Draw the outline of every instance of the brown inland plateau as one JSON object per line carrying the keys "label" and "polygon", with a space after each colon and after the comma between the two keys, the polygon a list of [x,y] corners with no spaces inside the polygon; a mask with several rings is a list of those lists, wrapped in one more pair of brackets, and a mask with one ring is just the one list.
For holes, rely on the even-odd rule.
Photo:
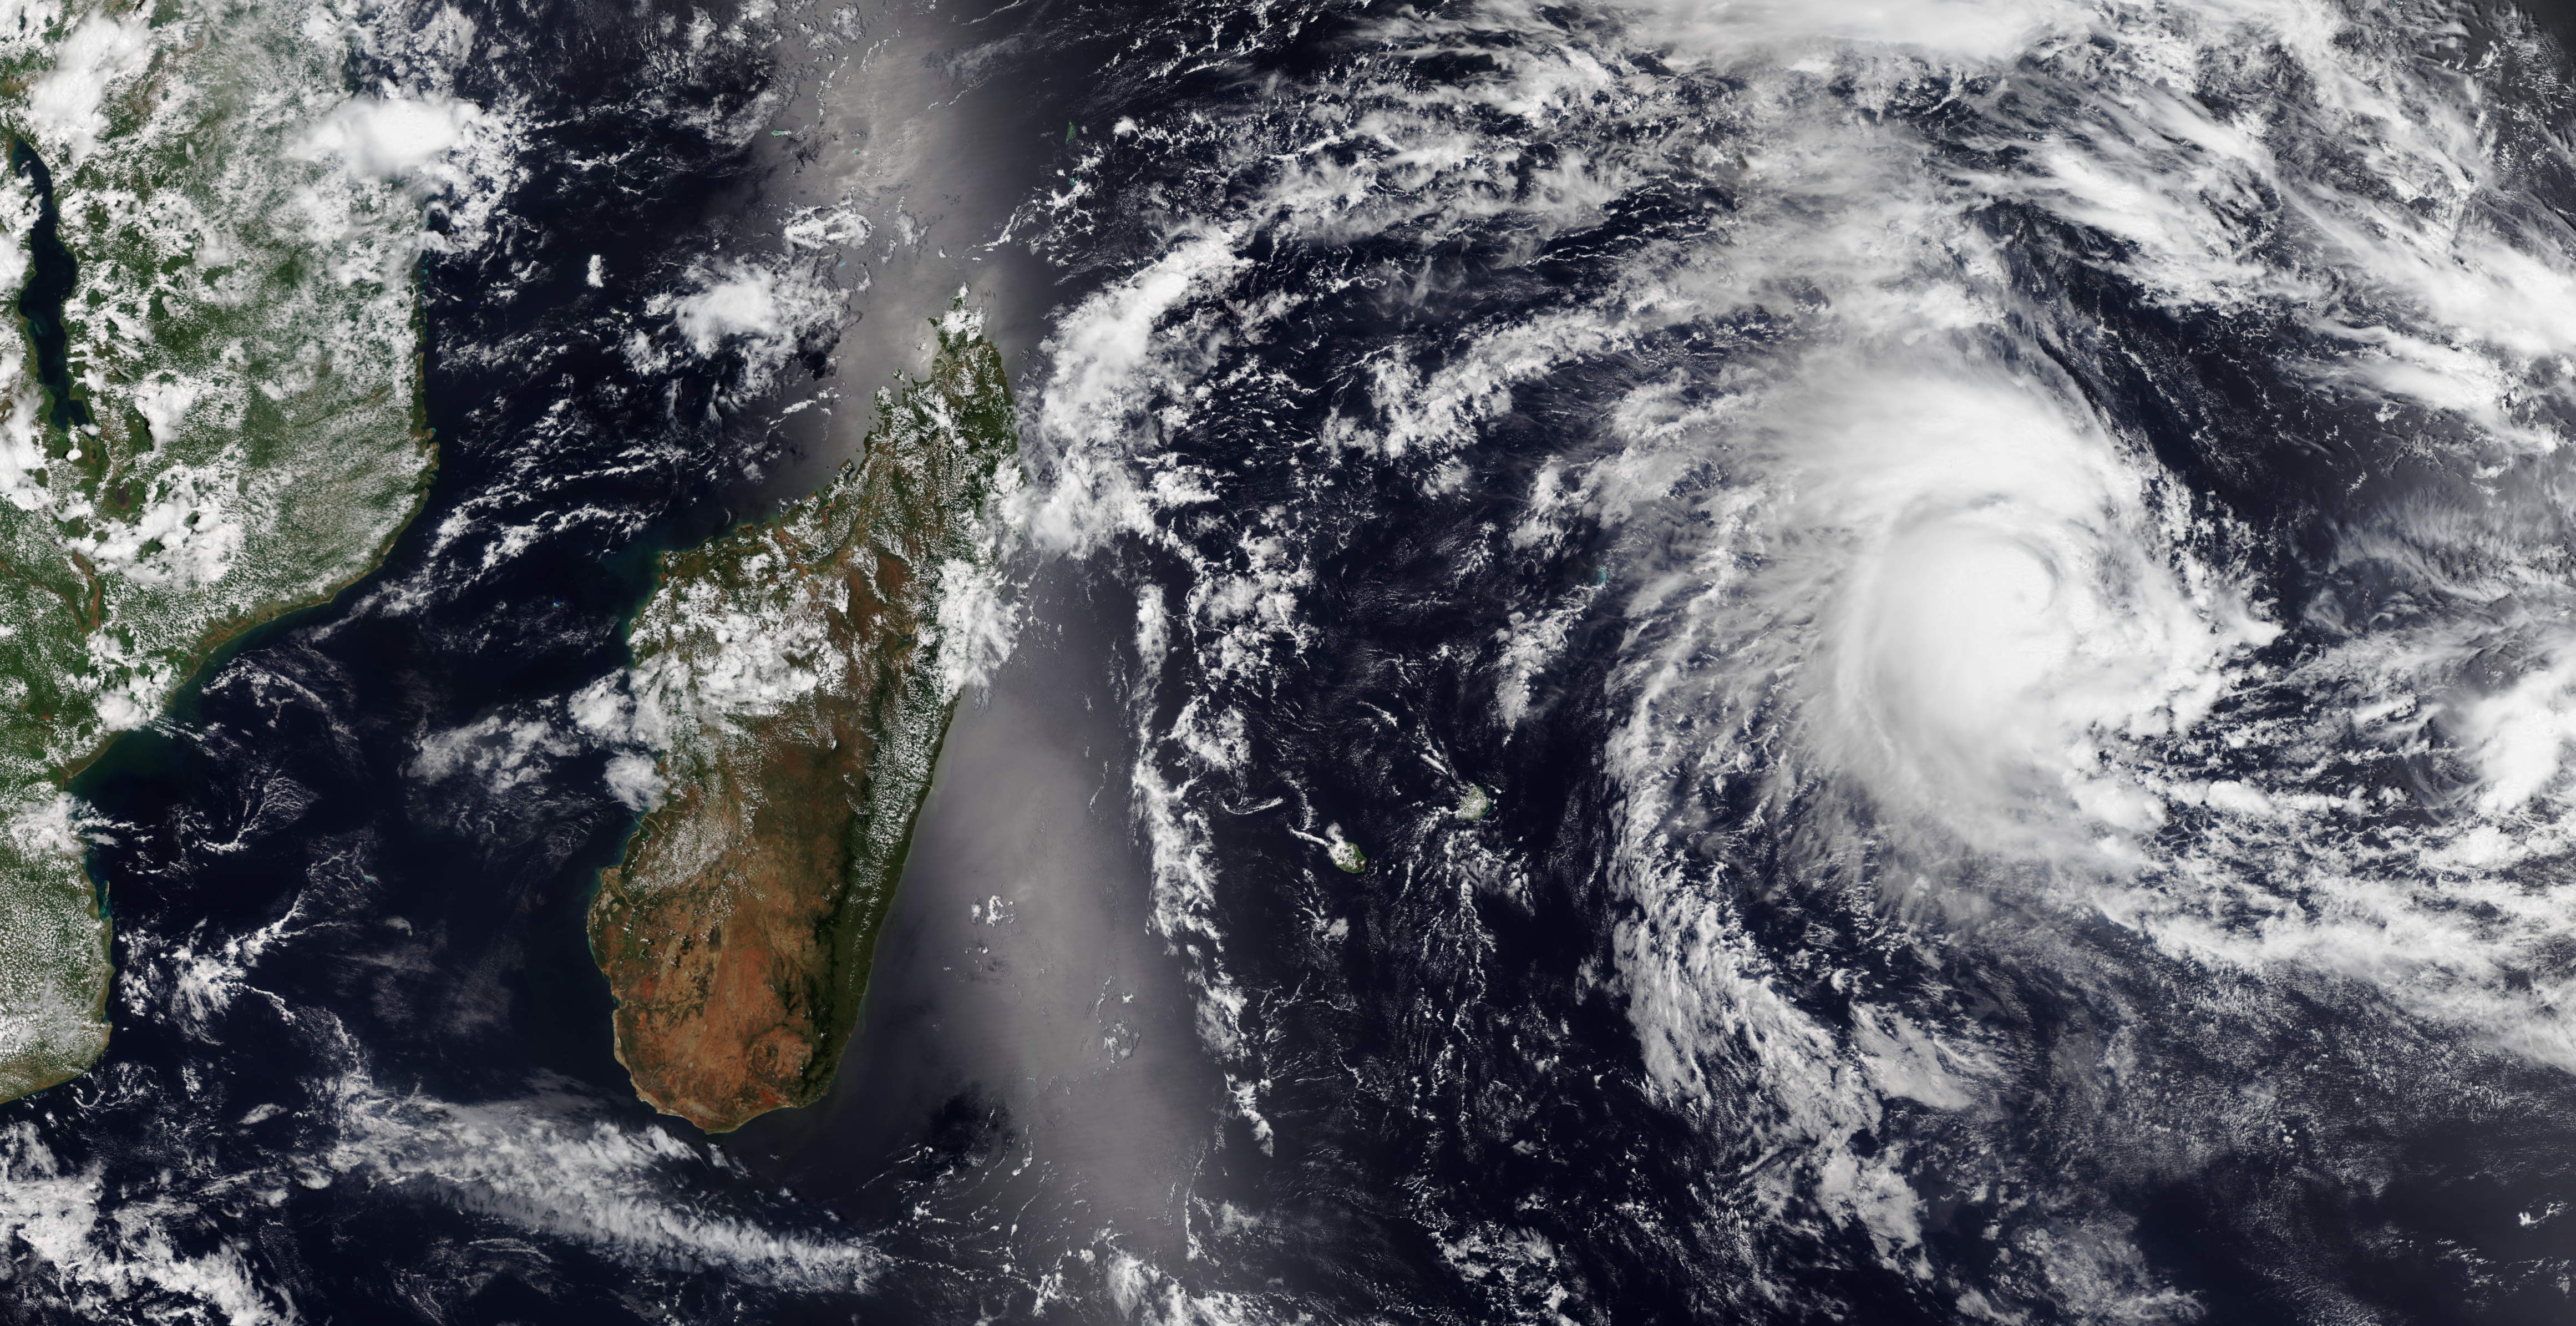
{"label": "brown inland plateau", "polygon": [[950,316],[930,377],[883,395],[863,454],[824,489],[771,519],[664,558],[659,584],[631,630],[639,704],[658,712],[669,731],[664,802],[645,816],[618,867],[605,872],[589,915],[591,947],[615,994],[614,1045],[642,1100],[711,1132],[731,1131],[759,1114],[819,1099],[858,1017],[874,947],[952,707],[938,672],[936,568],[979,562],[973,536],[997,476],[1016,459],[1012,407],[997,354],[961,315]]}
{"label": "brown inland plateau", "polygon": [[[755,720],[746,727],[769,738],[767,753],[748,760],[719,760],[702,784],[681,783],[651,818],[622,867],[605,873],[592,917],[594,944],[618,999],[614,1045],[641,1098],[710,1132],[728,1132],[761,1113],[807,1103],[829,1079],[829,1063],[817,1063],[830,1037],[838,965],[867,961],[866,951],[835,954],[834,938],[853,861],[850,843],[873,743],[852,704],[845,712]],[[657,888],[629,890],[626,877],[668,872],[673,852],[654,850],[675,833],[720,841],[725,850]],[[817,749],[806,724],[818,718],[833,740]],[[873,932],[874,916],[852,919]]]}

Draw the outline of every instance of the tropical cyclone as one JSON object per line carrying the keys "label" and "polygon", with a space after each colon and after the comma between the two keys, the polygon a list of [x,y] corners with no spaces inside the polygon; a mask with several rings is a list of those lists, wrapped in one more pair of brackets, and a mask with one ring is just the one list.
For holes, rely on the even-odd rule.
{"label": "tropical cyclone", "polygon": [[972,315],[957,309],[939,323],[939,348],[928,377],[882,393],[864,451],[817,494],[696,548],[669,555],[630,636],[643,724],[659,726],[666,799],[644,819],[619,866],[604,873],[589,916],[591,947],[615,994],[614,1045],[642,1100],[714,1133],[819,1097],[857,1018],[875,943],[958,691],[959,626],[940,620],[961,599],[984,595],[993,559],[985,541],[996,499],[1017,481],[1014,409],[999,357]]}
{"label": "tropical cyclone", "polygon": [[434,458],[421,413],[414,265],[422,246],[417,204],[315,135],[328,116],[368,115],[386,99],[348,95],[353,32],[283,6],[118,6],[33,0],[0,30],[0,129],[10,137],[11,174],[0,182],[0,287],[24,316],[0,321],[0,1100],[74,1077],[104,1049],[110,965],[105,908],[84,871],[76,808],[63,788],[118,732],[147,722],[222,643],[286,610],[322,601],[369,570],[420,506]]}

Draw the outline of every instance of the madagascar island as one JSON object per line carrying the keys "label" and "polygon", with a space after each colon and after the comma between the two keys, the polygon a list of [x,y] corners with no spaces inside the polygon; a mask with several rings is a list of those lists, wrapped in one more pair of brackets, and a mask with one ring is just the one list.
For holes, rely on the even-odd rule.
{"label": "madagascar island", "polygon": [[958,691],[943,611],[988,577],[994,499],[1018,474],[1014,409],[999,354],[962,308],[938,322],[938,349],[927,376],[880,392],[863,449],[818,493],[697,547],[668,554],[629,635],[640,709],[662,726],[664,799],[643,817],[616,868],[604,871],[588,919],[591,949],[615,996],[614,1048],[642,1100],[710,1132],[729,1132],[760,1114],[817,1100],[858,1020],[877,934],[888,909]]}

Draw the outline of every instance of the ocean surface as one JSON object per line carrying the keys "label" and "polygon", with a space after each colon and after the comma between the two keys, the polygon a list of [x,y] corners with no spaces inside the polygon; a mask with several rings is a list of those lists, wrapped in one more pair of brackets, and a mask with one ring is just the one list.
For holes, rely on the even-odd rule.
{"label": "ocean surface", "polygon": [[[369,21],[353,80],[473,99],[510,146],[421,190],[429,416],[443,451],[429,505],[378,572],[331,603],[254,630],[76,784],[117,928],[111,1049],[82,1080],[0,1107],[0,1318],[45,1321],[2561,1322],[2576,1291],[2576,581],[2567,439],[2576,411],[2576,96],[2550,14],[2422,2],[1934,0],[1919,4],[966,4],[392,7]],[[1011,359],[1028,477],[1004,584],[942,610],[970,666],[859,1030],[827,1099],[713,1139],[632,1100],[581,918],[644,802],[620,637],[657,556],[811,488],[858,443],[873,388],[922,362],[927,318],[964,297]]]}

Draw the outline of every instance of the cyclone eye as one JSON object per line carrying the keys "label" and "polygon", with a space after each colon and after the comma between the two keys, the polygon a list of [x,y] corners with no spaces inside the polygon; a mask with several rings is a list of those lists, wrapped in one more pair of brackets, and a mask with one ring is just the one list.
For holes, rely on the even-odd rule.
{"label": "cyclone eye", "polygon": [[1869,686],[1882,727],[1906,756],[1990,775],[2035,739],[2030,725],[2079,644],[2057,553],[2005,520],[1971,513],[1914,525],[1887,542],[1859,615]]}
{"label": "cyclone eye", "polygon": [[1787,574],[1782,605],[1821,591],[1828,600],[1811,647],[1832,666],[1812,673],[1802,760],[1873,804],[1871,822],[1940,854],[1966,847],[2091,860],[2111,834],[2149,832],[2166,819],[2160,792],[2134,779],[2138,743],[2162,740],[2195,722],[2220,659],[2249,638],[2213,619],[2177,576],[2120,455],[2081,415],[2034,412],[2012,397],[1954,384],[1888,393],[1913,403],[1919,417],[1901,422],[1872,416],[1803,432],[1800,462],[1823,476],[1797,517],[1813,533],[1817,560]]}

